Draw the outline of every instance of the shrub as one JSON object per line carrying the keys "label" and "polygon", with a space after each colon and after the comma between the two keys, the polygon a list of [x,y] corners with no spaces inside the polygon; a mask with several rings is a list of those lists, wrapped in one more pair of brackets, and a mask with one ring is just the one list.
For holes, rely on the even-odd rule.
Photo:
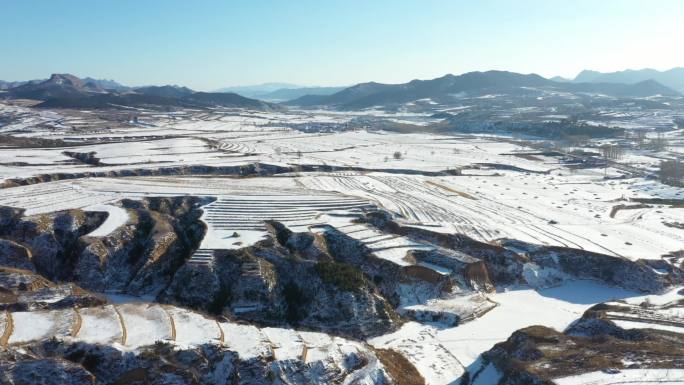
{"label": "shrub", "polygon": [[292,282],[288,282],[283,289],[283,295],[286,305],[286,310],[285,319],[291,324],[295,326],[303,319],[307,316],[305,306],[308,302],[305,292],[297,285]]}
{"label": "shrub", "polygon": [[319,262],[314,266],[315,270],[318,274],[323,282],[327,284],[332,284],[345,291],[354,291],[359,289],[363,286],[365,281],[362,273],[354,267],[343,263],[329,262]]}

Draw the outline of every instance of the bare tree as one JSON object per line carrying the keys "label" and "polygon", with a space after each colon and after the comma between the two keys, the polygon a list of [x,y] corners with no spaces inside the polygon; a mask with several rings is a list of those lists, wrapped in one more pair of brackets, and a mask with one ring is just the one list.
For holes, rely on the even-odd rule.
{"label": "bare tree", "polygon": [[643,129],[636,130],[635,137],[636,143],[639,148],[643,147],[643,146],[645,142],[647,130]]}
{"label": "bare tree", "polygon": [[393,158],[396,160],[400,160],[402,157],[402,153],[399,151],[395,151],[393,154]]}
{"label": "bare tree", "polygon": [[649,145],[650,149],[654,150],[655,151],[661,151],[667,149],[668,145],[668,140],[664,137],[662,132],[658,132],[657,137],[650,140]]}
{"label": "bare tree", "polygon": [[617,161],[623,157],[624,153],[623,149],[619,145],[605,144],[600,147],[602,156],[607,160]]}
{"label": "bare tree", "polygon": [[665,184],[684,187],[684,163],[680,160],[668,160],[660,162],[660,170],[659,174],[661,181]]}
{"label": "bare tree", "polygon": [[616,161],[622,158],[623,154],[623,150],[620,146],[611,144],[605,144],[600,147],[602,155],[604,159],[604,177],[607,176],[607,170],[609,161]]}

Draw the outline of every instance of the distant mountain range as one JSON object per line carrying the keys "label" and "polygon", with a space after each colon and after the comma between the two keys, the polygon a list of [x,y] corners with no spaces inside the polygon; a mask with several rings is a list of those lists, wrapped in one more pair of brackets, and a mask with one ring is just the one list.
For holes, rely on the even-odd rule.
{"label": "distant mountain range", "polygon": [[643,97],[655,95],[677,96],[679,93],[653,80],[648,80],[633,84],[609,83],[579,83],[550,80],[534,74],[527,75],[503,71],[489,71],[485,72],[472,72],[459,75],[449,75],[429,80],[415,80],[402,84],[361,83],[330,95],[306,95],[286,103],[291,105],[304,106],[314,106],[319,105],[345,109],[356,109],[405,103],[428,98],[438,101],[451,99],[455,95],[465,95],[474,96],[499,93],[516,94],[530,93],[534,89],[554,90],[563,92],[603,94],[618,97]]}
{"label": "distant mountain range", "polygon": [[286,83],[266,83],[258,85],[229,87],[217,90],[216,92],[231,92],[239,94],[243,96],[273,102],[283,102],[295,99],[307,95],[329,95],[342,90],[347,87],[307,87]]}
{"label": "distant mountain range", "polygon": [[214,107],[246,108],[259,109],[279,109],[277,105],[248,98],[232,93],[218,93],[196,92],[186,87],[174,86],[150,86],[133,88],[124,86],[111,80],[97,80],[89,78],[82,79],[69,74],[53,74],[49,79],[42,81],[23,82],[18,85],[6,88],[4,93],[0,97],[42,100],[38,107],[67,108],[91,108],[144,107],[148,108],[187,107],[199,108]]}
{"label": "distant mountain range", "polygon": [[6,81],[0,80],[0,90],[5,90],[16,87],[32,82],[40,82],[44,80],[23,81]]}
{"label": "distant mountain range", "polygon": [[263,84],[243,86],[239,86],[227,87],[216,90],[215,92],[223,92],[236,93],[243,96],[253,98],[259,98],[263,95],[282,89],[301,88],[298,86],[293,84],[287,83],[263,83]]}
{"label": "distant mountain range", "polygon": [[145,107],[155,106],[168,107],[194,107],[203,108],[215,106],[260,109],[278,109],[278,105],[245,96],[254,95],[260,99],[304,107],[322,106],[343,109],[358,109],[379,106],[387,107],[427,99],[437,102],[451,102],[456,97],[474,97],[498,94],[533,96],[543,91],[554,91],[579,94],[600,94],[615,97],[646,97],[655,95],[672,96],[682,96],[677,90],[684,90],[684,68],[676,68],[669,71],[642,70],[605,73],[585,70],[574,79],[556,77],[547,79],[535,74],[522,74],[504,71],[471,72],[460,75],[448,75],[428,80],[415,80],[402,84],[363,83],[348,87],[300,87],[285,83],[269,83],[253,86],[224,88],[217,92],[196,92],[186,87],[171,85],[160,86],[128,87],[111,80],[83,79],[67,74],[53,74],[49,79],[23,82],[0,82],[1,97],[43,100],[43,107],[84,108],[110,108],[114,106]]}
{"label": "distant mountain range", "polygon": [[29,82],[7,90],[11,96],[15,98],[19,98],[45,100],[55,98],[78,97],[84,95],[103,93],[107,92],[104,88],[100,87],[96,82],[88,81],[69,74],[53,74],[48,80],[37,82]]}
{"label": "distant mountain range", "polygon": [[[106,90],[110,90],[121,91],[130,89],[132,88],[120,84],[113,80],[101,79],[96,79],[87,77],[79,80],[85,83],[90,83],[96,86]],[[4,81],[0,80],[0,90],[5,90],[29,84],[36,84],[41,83],[46,81],[46,79],[33,79],[35,80],[23,81]]]}
{"label": "distant mountain range", "polygon": [[681,93],[684,93],[684,67],[678,67],[665,71],[660,71],[653,69],[631,70],[620,71],[616,72],[604,73],[589,70],[585,70],[577,75],[573,82],[606,83],[617,83],[632,84],[649,80],[653,80]]}
{"label": "distant mountain range", "polygon": [[285,88],[276,90],[259,96],[258,98],[263,100],[275,102],[284,102],[299,98],[306,95],[331,95],[344,89],[347,87],[301,87],[299,88]]}

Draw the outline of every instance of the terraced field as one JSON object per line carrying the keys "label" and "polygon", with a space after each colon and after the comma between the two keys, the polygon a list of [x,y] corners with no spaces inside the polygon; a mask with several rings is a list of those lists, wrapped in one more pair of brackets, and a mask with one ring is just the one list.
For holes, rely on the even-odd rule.
{"label": "terraced field", "polygon": [[203,207],[204,213],[201,218],[207,225],[207,232],[199,250],[191,257],[191,262],[202,263],[208,261],[207,257],[212,249],[231,249],[249,245],[267,236],[266,221],[276,221],[284,224],[294,231],[309,231],[310,228],[327,224],[321,217],[326,214],[325,218],[336,216],[343,218],[348,218],[365,210],[374,207],[365,200],[345,197],[338,195],[311,195],[299,196],[279,195],[275,196],[265,195],[241,196],[220,196],[213,202]]}
{"label": "terraced field", "polygon": [[[562,172],[549,175],[499,173],[454,177],[397,176],[378,173],[362,175],[301,177],[299,181],[309,188],[322,191],[339,191],[371,200],[383,207],[400,215],[406,224],[448,233],[454,231],[487,242],[503,238],[516,239],[531,243],[576,248],[632,258],[658,258],[684,244],[684,236],[663,223],[674,221],[681,210],[660,205],[611,218],[609,213],[618,202],[650,196],[649,183],[642,186],[603,181],[592,175],[566,175]],[[679,192],[676,188],[662,189],[662,195],[676,197]]]}
{"label": "terraced field", "polygon": [[189,347],[205,344],[219,344],[237,352],[242,360],[258,357],[265,357],[278,361],[296,360],[313,365],[331,366],[337,370],[346,370],[345,357],[350,353],[364,353],[369,350],[362,344],[320,333],[295,331],[291,329],[273,328],[263,328],[230,322],[219,322],[195,312],[171,306],[139,302],[55,311],[27,312],[5,312],[0,319],[0,333],[4,346],[17,347],[32,341],[54,338],[100,344],[113,344],[122,349],[129,350],[151,345],[158,341],[168,342],[183,347]]}

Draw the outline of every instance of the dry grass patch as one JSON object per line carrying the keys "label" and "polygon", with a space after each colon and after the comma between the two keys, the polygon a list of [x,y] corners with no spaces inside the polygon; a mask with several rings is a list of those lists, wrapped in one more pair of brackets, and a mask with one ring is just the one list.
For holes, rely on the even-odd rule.
{"label": "dry grass patch", "polygon": [[464,198],[475,200],[478,200],[475,197],[467,193],[456,190],[438,183],[430,181],[426,181],[425,183],[442,189],[458,195]]}
{"label": "dry grass patch", "polygon": [[414,366],[401,354],[391,349],[374,349],[376,355],[379,359],[396,385],[421,385],[425,384],[425,380]]}

